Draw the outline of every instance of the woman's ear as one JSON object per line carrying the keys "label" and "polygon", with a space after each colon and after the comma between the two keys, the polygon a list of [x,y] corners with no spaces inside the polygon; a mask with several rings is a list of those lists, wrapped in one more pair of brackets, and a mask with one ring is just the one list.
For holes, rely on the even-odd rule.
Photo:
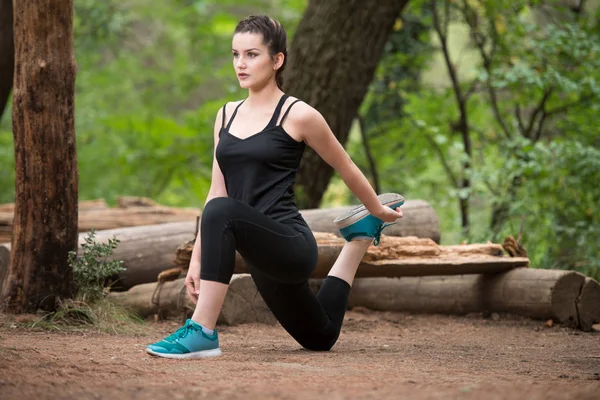
{"label": "woman's ear", "polygon": [[280,52],[274,56],[274,64],[273,66],[274,70],[278,70],[283,65],[285,58],[284,54]]}

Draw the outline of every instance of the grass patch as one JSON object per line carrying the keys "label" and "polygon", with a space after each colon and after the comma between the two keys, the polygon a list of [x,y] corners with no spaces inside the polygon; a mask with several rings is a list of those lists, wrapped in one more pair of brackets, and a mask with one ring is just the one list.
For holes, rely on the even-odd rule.
{"label": "grass patch", "polygon": [[20,322],[15,323],[20,328],[33,329],[38,328],[42,330],[71,332],[78,331],[91,332],[89,331],[117,334],[140,335],[145,335],[146,325],[145,320],[138,315],[132,312],[108,299],[100,299],[90,304],[80,300],[65,300],[56,311],[43,315],[32,321]]}

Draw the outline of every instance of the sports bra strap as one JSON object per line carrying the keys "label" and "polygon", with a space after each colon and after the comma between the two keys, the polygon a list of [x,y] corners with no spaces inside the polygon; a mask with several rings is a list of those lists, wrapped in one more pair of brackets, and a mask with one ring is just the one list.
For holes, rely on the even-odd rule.
{"label": "sports bra strap", "polygon": [[290,110],[295,103],[302,101],[298,99],[297,99],[288,107],[281,120],[279,123],[279,127],[280,126],[282,125]]}

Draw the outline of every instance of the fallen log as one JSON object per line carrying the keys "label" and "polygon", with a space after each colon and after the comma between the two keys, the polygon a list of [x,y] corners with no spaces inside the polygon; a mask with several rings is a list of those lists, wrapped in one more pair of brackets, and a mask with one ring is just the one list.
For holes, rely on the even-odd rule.
{"label": "fallen log", "polygon": [[[141,226],[174,222],[195,222],[196,218],[200,215],[200,210],[193,208],[180,208],[160,206],[136,205],[123,208],[97,208],[84,211],[79,213],[78,224],[78,228],[79,232],[87,232],[93,229],[98,230],[106,230],[126,227]],[[13,218],[13,211],[8,212],[0,212],[0,243],[11,241]],[[124,204],[131,204],[132,200],[126,199],[120,201]]]}
{"label": "fallen log", "polygon": [[[160,283],[155,282],[135,286],[126,292],[118,292],[110,293],[109,297],[118,303],[145,318],[156,314],[162,318],[177,317],[184,315],[188,317],[193,313],[194,305],[187,295],[184,283],[185,279],[181,278],[173,281]],[[219,324],[232,325],[247,323],[265,323],[274,324],[276,320],[264,302],[250,276],[251,275],[233,275],[218,321]]]}
{"label": "fallen log", "polygon": [[[103,199],[96,199],[92,200],[84,200],[79,202],[79,211],[83,212],[92,210],[105,209],[109,208],[107,202]],[[9,212],[14,213],[15,203],[6,203],[4,204],[0,204],[0,213]]]}
{"label": "fallen log", "polygon": [[577,302],[577,306],[580,323],[580,328],[585,331],[589,331],[593,330],[593,325],[600,323],[600,284],[592,278],[586,277],[585,282],[582,287],[580,295]]}
{"label": "fallen log", "polygon": [[[451,246],[439,246],[433,240],[410,237],[391,237],[383,235],[379,246],[370,246],[358,269],[357,277],[377,277],[384,276],[388,277],[495,273],[519,267],[527,266],[530,261],[526,258],[503,256],[503,251],[501,245],[488,243],[482,244]],[[322,278],[326,276],[340,253],[346,241],[328,233],[315,232],[319,254],[316,268],[312,276],[314,278]],[[193,240],[179,247],[176,253],[175,263],[181,266],[188,267],[193,247]],[[247,267],[242,257],[237,253],[234,273],[248,273]]]}
{"label": "fallen log", "polygon": [[[553,319],[558,322],[585,330],[592,329],[592,320],[577,310],[577,305],[581,304],[583,293],[579,294],[584,281],[588,288],[588,294],[597,299],[600,295],[598,283],[575,272],[567,271],[532,269],[518,269],[495,275],[485,275],[395,278],[364,278],[355,280],[349,299],[349,308],[359,306],[382,311],[398,311],[420,313],[460,314],[476,312],[505,312],[541,320]],[[185,313],[188,317],[195,306],[186,296],[183,278],[170,282],[165,282],[160,290],[157,283],[139,285],[126,292],[111,293],[109,297],[144,317],[156,314],[162,317],[176,317]],[[233,276],[218,323],[230,325],[258,322],[275,324],[275,320],[262,299],[249,275],[242,274]],[[310,281],[313,291],[317,292],[322,280],[315,279]],[[595,319],[598,311],[596,306]]]}
{"label": "fallen log", "polygon": [[[196,222],[190,222],[171,223],[98,231],[96,238],[97,242],[107,242],[109,238],[116,237],[120,242],[109,259],[123,261],[126,270],[117,277],[112,289],[127,289],[139,284],[156,281],[158,274],[163,271],[174,267],[174,253],[179,243],[194,236]],[[80,244],[83,243],[84,234],[80,234]],[[81,247],[78,252],[81,254]]]}
{"label": "fallen log", "polygon": [[[449,246],[440,246],[430,239],[389,237],[384,235],[379,247],[371,246],[356,276],[416,276],[434,274],[452,274],[496,272],[527,265],[529,259],[521,258],[500,257],[502,249],[499,245],[493,244]],[[193,245],[193,240],[196,224],[191,221],[97,231],[96,242],[103,243],[114,236],[121,241],[109,260],[122,260],[126,269],[116,280],[112,290],[124,290],[138,284],[156,281],[158,274],[177,265],[188,267]],[[315,236],[319,246],[318,264],[313,277],[325,277],[340,253],[345,241],[331,234],[316,232]],[[235,273],[248,273],[244,260],[237,254]],[[0,271],[7,269],[9,255],[0,259]],[[82,233],[79,240],[82,244],[87,234]],[[10,245],[5,243],[6,252],[10,252]],[[187,242],[184,246],[178,246],[183,242]]]}
{"label": "fallen log", "polygon": [[[181,208],[162,206],[147,198],[141,197],[128,197],[124,196],[117,199],[118,208],[108,208],[104,200],[80,201],[80,211],[78,224],[79,232],[86,232],[92,229],[101,230],[166,223],[181,221],[195,221],[197,217],[201,215],[201,210],[194,208]],[[420,200],[408,200],[403,207],[405,216],[400,223],[391,226],[386,229],[386,233],[390,236],[412,236],[430,238],[439,244],[440,238],[440,231],[438,218],[434,210],[427,202]],[[333,223],[334,217],[345,212],[354,206],[345,207],[301,210],[301,213],[313,231],[329,232],[339,234]],[[14,205],[0,205],[0,243],[11,242]]]}
{"label": "fallen log", "polygon": [[[115,237],[121,241],[107,260],[122,260],[126,270],[114,279],[113,290],[126,289],[139,284],[156,281],[158,274],[167,269],[175,267],[173,260],[175,251],[182,241],[188,240],[194,236],[196,222],[179,222],[146,226],[142,226],[98,231],[94,240],[98,243],[105,243],[111,238]],[[0,278],[2,278],[3,271],[7,271],[10,257],[10,243],[0,244]],[[86,233],[79,233],[79,248],[78,254],[82,254],[81,244],[85,242]]]}
{"label": "fallen log", "polygon": [[[439,222],[437,215],[431,205],[425,201],[421,200],[407,200],[402,207],[404,216],[400,222],[394,225],[389,226],[385,231],[386,235],[391,236],[402,236],[404,237],[413,236],[421,238],[429,238],[439,244],[441,238]],[[336,216],[343,214],[355,206],[342,206],[344,207],[301,210],[302,215],[313,232],[329,232],[340,236],[338,231],[333,222]]]}
{"label": "fallen log", "polygon": [[505,312],[543,320],[550,319],[568,325],[585,329],[591,328],[592,323],[597,316],[598,302],[595,306],[595,317],[589,317],[578,310],[578,304],[594,304],[592,299],[597,299],[600,294],[600,289],[595,281],[596,285],[588,283],[588,292],[584,300],[579,296],[586,279],[582,274],[571,271],[519,268],[504,273],[489,275],[476,275],[392,278],[371,278],[357,279],[354,283],[349,302],[350,306],[361,306],[377,310],[434,313],[464,314],[472,312]]}

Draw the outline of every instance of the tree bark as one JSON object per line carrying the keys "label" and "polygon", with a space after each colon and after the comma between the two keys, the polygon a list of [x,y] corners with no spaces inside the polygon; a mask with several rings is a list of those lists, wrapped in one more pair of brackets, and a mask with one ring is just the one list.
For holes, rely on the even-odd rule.
{"label": "tree bark", "polygon": [[68,252],[77,248],[78,180],[74,124],[74,88],[76,68],[73,45],[73,0],[21,0],[14,3],[15,71],[13,102],[13,127],[16,173],[16,200],[11,260],[7,278],[4,283],[2,303],[6,311],[16,313],[55,309],[59,299],[71,297],[74,292],[72,272],[67,262]]}
{"label": "tree bark", "polygon": [[[317,109],[325,118],[334,133],[342,145],[346,144],[351,125],[375,72],[385,44],[395,21],[409,0],[383,0],[377,1],[345,0],[313,0],[309,4],[294,36],[289,55],[289,66],[286,72],[284,87],[288,93],[301,99]],[[318,208],[334,170],[313,151],[308,149],[302,160],[298,176],[296,195],[297,204],[302,208]]]}
{"label": "tree bark", "polygon": [[0,0],[0,123],[13,85],[14,61],[14,50],[13,27],[13,7],[12,0]]}

